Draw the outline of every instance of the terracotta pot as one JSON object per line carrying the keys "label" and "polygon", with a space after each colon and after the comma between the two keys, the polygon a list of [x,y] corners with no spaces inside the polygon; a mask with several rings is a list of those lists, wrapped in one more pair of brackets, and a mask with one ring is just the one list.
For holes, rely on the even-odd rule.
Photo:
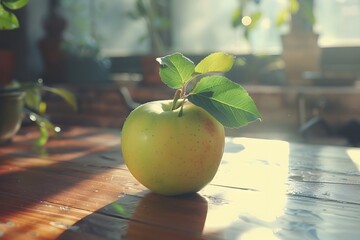
{"label": "terracotta pot", "polygon": [[282,36],[283,49],[282,58],[285,63],[285,73],[291,85],[305,85],[307,84],[303,77],[304,72],[308,71],[317,72],[321,72],[320,61],[320,48],[317,43],[319,35],[315,33],[311,32],[297,32],[293,31],[286,35]]}
{"label": "terracotta pot", "polygon": [[15,56],[16,56],[15,52],[7,50],[0,50],[0,87],[5,86],[10,83],[13,77],[13,75],[15,67]]}
{"label": "terracotta pot", "polygon": [[18,89],[14,89],[8,90],[4,89],[0,89],[0,143],[4,142],[10,139],[14,135],[15,135],[20,128],[22,122],[23,116],[23,104],[24,92]]}

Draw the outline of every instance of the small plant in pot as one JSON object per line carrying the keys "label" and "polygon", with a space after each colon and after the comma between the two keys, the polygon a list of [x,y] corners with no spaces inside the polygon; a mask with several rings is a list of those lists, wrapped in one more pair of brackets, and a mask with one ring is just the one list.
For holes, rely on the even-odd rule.
{"label": "small plant in pot", "polygon": [[165,100],[146,103],[138,107],[130,113],[123,126],[121,136],[121,142],[123,157],[128,169],[139,182],[154,192],[166,195],[176,195],[197,192],[212,180],[216,173],[223,154],[225,140],[224,127],[237,128],[259,119],[260,115],[254,102],[243,87],[220,74],[230,70],[233,65],[233,56],[225,53],[217,52],[206,57],[196,65],[180,53],[176,53],[157,59],[161,66],[160,75],[163,82],[169,87],[176,90],[172,100]]}
{"label": "small plant in pot", "polygon": [[0,143],[4,142],[11,138],[20,128],[23,116],[23,107],[24,91],[18,88],[14,88],[8,87],[12,80],[15,67],[16,56],[15,49],[16,43],[14,40],[19,32],[13,30],[19,28],[19,21],[14,12],[15,11],[22,8],[28,4],[28,0],[0,0],[0,75]]}
{"label": "small plant in pot", "polygon": [[19,21],[14,12],[24,7],[28,4],[29,0],[0,0],[0,30],[5,30],[0,32],[0,144],[7,141],[19,131],[23,120],[24,114],[27,114],[31,120],[35,122],[39,128],[39,137],[33,144],[40,146],[46,144],[50,135],[60,130],[60,128],[56,127],[45,117],[46,107],[46,103],[42,101],[42,91],[47,91],[59,95],[75,109],[77,108],[76,100],[72,93],[64,89],[45,86],[41,79],[34,83],[20,83],[12,80],[15,62],[15,49],[17,45],[15,41],[19,41],[18,35]]}
{"label": "small plant in pot", "polygon": [[20,128],[25,114],[28,115],[30,120],[37,124],[39,131],[39,136],[34,143],[37,146],[42,146],[46,144],[50,136],[60,131],[60,128],[54,125],[46,116],[46,103],[42,99],[42,92],[45,91],[55,94],[61,97],[76,111],[77,105],[75,97],[72,93],[65,89],[50,87],[43,85],[41,78],[37,83],[19,83],[15,81],[4,87],[0,88],[0,143],[6,142],[14,135],[15,135]]}

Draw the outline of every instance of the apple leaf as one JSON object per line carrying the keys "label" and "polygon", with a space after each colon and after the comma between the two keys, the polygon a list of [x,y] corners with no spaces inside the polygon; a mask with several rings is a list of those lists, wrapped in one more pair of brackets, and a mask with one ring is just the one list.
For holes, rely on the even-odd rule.
{"label": "apple leaf", "polygon": [[188,100],[194,104],[206,110],[222,124],[226,127],[235,128],[246,125],[251,122],[261,118],[260,114],[258,111],[254,102],[245,89],[238,84],[222,76],[209,76],[201,79],[192,91],[189,93]]}
{"label": "apple leaf", "polygon": [[195,70],[195,66],[193,62],[180,53],[176,53],[163,57],[155,59],[161,64],[160,71],[160,75],[161,79],[165,84],[171,88],[176,89],[182,88],[186,82],[190,79]]}
{"label": "apple leaf", "polygon": [[206,57],[196,65],[195,70],[198,73],[205,74],[203,73],[220,72],[225,72],[229,71],[232,67],[233,66],[234,58],[232,55],[220,52],[216,52],[211,54]]}

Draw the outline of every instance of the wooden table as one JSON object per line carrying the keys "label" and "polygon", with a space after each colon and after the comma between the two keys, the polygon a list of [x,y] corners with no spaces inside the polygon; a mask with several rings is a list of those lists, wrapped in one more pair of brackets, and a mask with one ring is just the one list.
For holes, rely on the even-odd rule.
{"label": "wooden table", "polygon": [[60,138],[50,141],[44,149],[35,149],[31,144],[36,132],[26,130],[21,132],[13,139],[13,143],[0,146],[0,239],[185,239],[263,239],[267,240],[280,239],[309,239],[314,240],[327,239],[360,239],[360,149],[339,147],[296,144],[282,141],[245,138],[227,138],[224,156],[218,173],[212,182],[197,194],[175,197],[166,197],[151,193],[141,185],[131,176],[122,160],[120,148],[120,130],[73,127],[64,131]]}

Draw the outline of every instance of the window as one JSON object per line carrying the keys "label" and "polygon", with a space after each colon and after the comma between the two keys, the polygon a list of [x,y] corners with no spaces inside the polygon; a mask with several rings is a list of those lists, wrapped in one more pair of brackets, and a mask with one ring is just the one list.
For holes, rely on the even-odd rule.
{"label": "window", "polygon": [[340,46],[360,46],[360,0],[315,0],[315,11],[317,19],[316,30],[320,35],[319,41],[319,45],[323,47]]}
{"label": "window", "polygon": [[[257,27],[251,32],[249,37],[251,44],[244,38],[242,30],[231,28],[231,16],[233,9],[238,5],[238,0],[225,0],[221,1],[215,0],[169,0],[171,27],[169,31],[171,38],[171,50],[187,53],[206,53],[214,51],[226,51],[234,53],[281,53],[281,35],[284,31],[275,26],[274,20],[279,10],[286,4],[286,0],[261,0],[259,8],[263,11],[263,15]],[[150,49],[149,41],[139,41],[146,33],[145,21],[134,21],[128,17],[128,13],[134,6],[135,0],[117,0],[95,1],[81,0],[75,1],[63,0],[64,13],[69,21],[69,26],[65,33],[69,39],[87,41],[96,40],[103,52],[109,55],[125,55],[147,53]],[[360,0],[315,0],[315,13],[317,22],[314,29],[320,33],[319,46],[335,46],[360,45]]]}

